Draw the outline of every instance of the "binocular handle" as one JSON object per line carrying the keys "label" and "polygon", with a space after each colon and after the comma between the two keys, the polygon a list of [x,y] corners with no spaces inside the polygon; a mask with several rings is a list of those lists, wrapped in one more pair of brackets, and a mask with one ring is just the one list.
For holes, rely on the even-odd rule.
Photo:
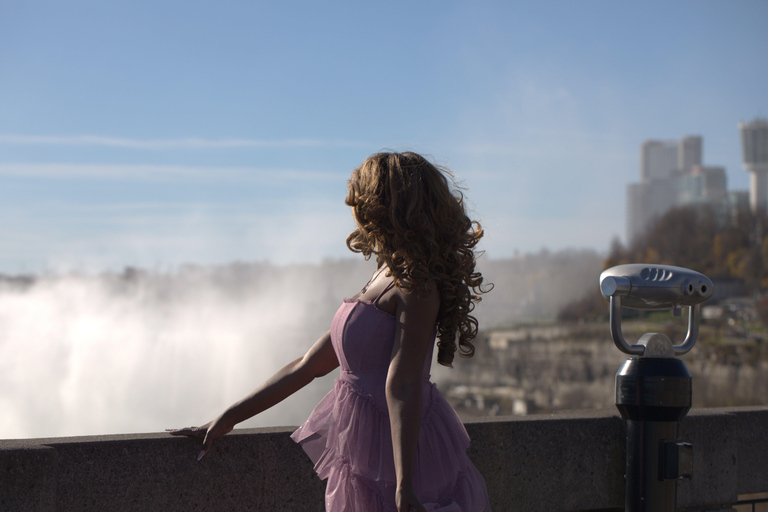
{"label": "binocular handle", "polygon": [[[641,345],[630,345],[624,338],[621,327],[621,295],[617,294],[610,296],[609,316],[610,330],[614,343],[619,350],[630,355],[635,355],[642,356],[645,351],[645,346]],[[673,345],[673,349],[676,356],[684,354],[690,351],[694,347],[698,332],[698,318],[701,306],[700,303],[689,307],[688,329],[686,337],[680,345]]]}

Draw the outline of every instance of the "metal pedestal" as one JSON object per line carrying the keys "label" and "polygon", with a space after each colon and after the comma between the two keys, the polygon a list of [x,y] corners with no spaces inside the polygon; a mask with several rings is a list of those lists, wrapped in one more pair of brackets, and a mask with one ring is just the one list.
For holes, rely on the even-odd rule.
{"label": "metal pedestal", "polygon": [[[683,268],[663,265],[643,264],[630,264],[614,267],[603,272],[600,277],[600,291],[609,302],[611,336],[617,348],[632,357],[627,359],[616,374],[616,406],[627,423],[625,512],[674,512],[676,508],[676,480],[691,477],[693,470],[692,444],[677,440],[678,422],[684,418],[691,406],[691,375],[684,363],[676,357],[685,354],[693,348],[698,334],[698,321],[701,304],[714,294],[712,282],[703,274]],[[643,310],[670,310],[676,316],[681,316],[683,306],[688,308],[688,330],[685,340],[677,346],[664,334],[646,333],[637,344],[630,345],[624,338],[621,328],[621,313],[622,301],[626,307]]]}
{"label": "metal pedestal", "polygon": [[689,477],[692,473],[692,446],[677,439],[678,422],[684,418],[691,406],[691,374],[681,360],[673,358],[656,358],[634,357],[625,361],[616,376],[616,406],[627,423],[625,512],[674,512],[676,501],[676,479]]}

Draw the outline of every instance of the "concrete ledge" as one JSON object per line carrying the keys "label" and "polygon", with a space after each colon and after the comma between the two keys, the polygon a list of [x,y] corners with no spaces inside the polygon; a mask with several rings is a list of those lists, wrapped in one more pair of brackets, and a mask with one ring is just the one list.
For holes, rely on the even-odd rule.
{"label": "concrete ledge", "polygon": [[[213,450],[200,462],[194,460],[199,450],[199,441],[156,434],[0,441],[0,510],[27,511],[188,511],[205,510],[322,511],[324,484],[316,477],[308,458],[289,438],[292,427],[237,430],[217,442]],[[473,442],[468,453],[486,479],[494,511],[534,511],[623,510],[625,426],[615,409],[472,421],[466,425]],[[694,444],[694,479],[678,483],[678,505],[680,510],[727,510],[739,494],[768,491],[768,407],[693,410],[681,424],[679,438]]]}
{"label": "concrete ledge", "polygon": [[700,509],[713,508],[717,505],[725,508],[737,500],[737,466],[739,446],[737,432],[740,426],[738,415],[719,409],[693,410],[681,423],[677,433],[679,439],[693,444],[693,456],[694,478],[678,481],[678,507],[685,508]]}
{"label": "concrete ledge", "polygon": [[605,410],[509,418],[467,424],[467,429],[472,439],[469,454],[487,482],[493,510],[547,511],[564,510],[623,509],[624,479],[625,428],[617,410]]}
{"label": "concrete ledge", "polygon": [[764,492],[768,491],[768,446],[768,407],[743,407],[726,409],[722,411],[735,415],[738,419],[738,425],[731,434],[735,439],[738,447],[737,460],[737,494],[742,495],[757,492]]}
{"label": "concrete ledge", "polygon": [[[324,483],[317,478],[310,462],[303,452],[289,437],[291,428],[238,429],[217,442],[213,450],[200,461],[196,461],[200,443],[190,439],[176,438],[163,434],[105,436],[0,442],[0,467],[4,473],[0,485],[0,510],[27,511],[113,511],[117,512],[154,511],[208,511],[225,510],[324,511]],[[38,451],[48,455],[44,461],[36,455]]]}
{"label": "concrete ledge", "polygon": [[32,442],[15,447],[5,447],[13,442],[5,441],[0,443],[0,510],[38,510],[43,511],[56,510],[58,463],[58,452],[53,448]]}

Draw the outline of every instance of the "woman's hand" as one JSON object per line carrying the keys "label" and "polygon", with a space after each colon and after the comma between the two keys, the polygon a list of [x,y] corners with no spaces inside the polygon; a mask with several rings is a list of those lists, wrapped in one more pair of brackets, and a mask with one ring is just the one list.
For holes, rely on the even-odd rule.
{"label": "woman's hand", "polygon": [[424,508],[416,497],[412,488],[408,487],[409,488],[398,487],[396,493],[396,504],[398,512],[426,512],[426,509]]}
{"label": "woman's hand", "polygon": [[201,451],[197,457],[198,462],[208,451],[212,444],[213,440],[226,434],[232,431],[234,425],[224,422],[223,415],[218,418],[200,427],[189,427],[178,429],[169,429],[167,430],[171,435],[192,437],[194,438],[203,439],[203,446]]}
{"label": "woman's hand", "polygon": [[273,406],[305,386],[315,378],[325,375],[340,365],[334,351],[328,331],[315,343],[305,355],[288,364],[245,398],[234,404],[215,420],[199,427],[190,427],[179,429],[167,429],[171,435],[192,437],[203,439],[203,447],[198,456],[198,461],[207,453],[214,439],[229,433],[238,424]]}

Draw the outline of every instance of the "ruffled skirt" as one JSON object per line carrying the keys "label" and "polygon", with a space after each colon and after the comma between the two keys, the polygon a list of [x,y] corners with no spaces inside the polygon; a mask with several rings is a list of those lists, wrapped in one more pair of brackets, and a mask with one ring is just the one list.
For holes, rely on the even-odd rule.
{"label": "ruffled skirt", "polygon": [[[326,498],[326,512],[396,512],[395,501],[396,480],[388,412],[383,402],[343,378],[338,378],[335,386],[314,409],[307,421],[292,434],[292,439],[301,445],[315,465],[315,470],[321,479],[327,479]],[[433,384],[426,382],[429,387],[425,398],[415,464],[414,487],[418,497],[428,511],[453,512],[490,512],[485,482],[466,454],[470,440],[461,421]]]}

